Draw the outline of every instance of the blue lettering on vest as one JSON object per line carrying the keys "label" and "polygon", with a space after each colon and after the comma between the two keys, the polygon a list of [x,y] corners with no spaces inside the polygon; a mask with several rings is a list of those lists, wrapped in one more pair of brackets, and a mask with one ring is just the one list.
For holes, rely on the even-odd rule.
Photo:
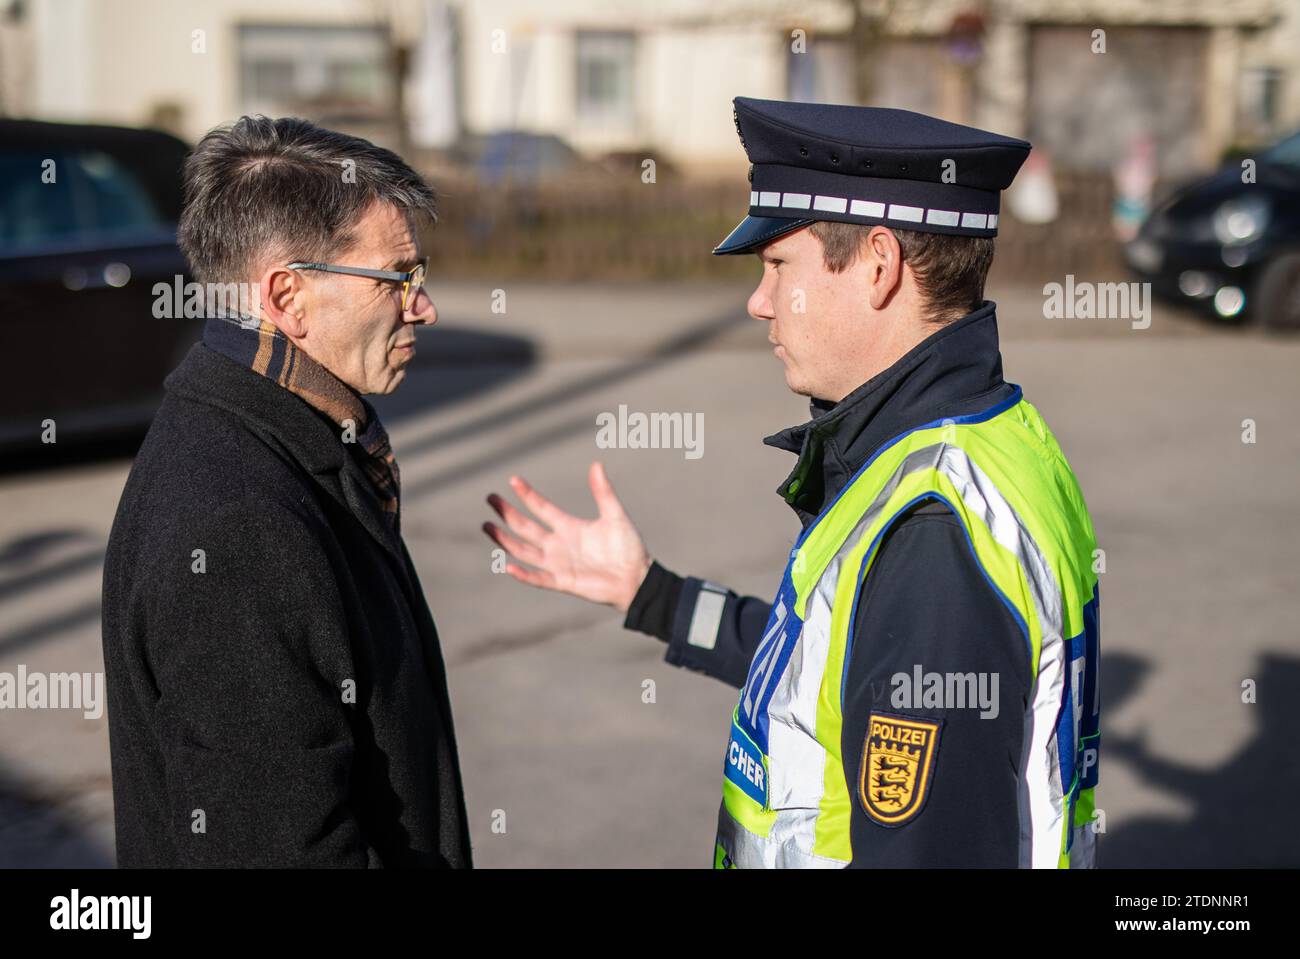
{"label": "blue lettering on vest", "polygon": [[[1067,796],[1069,822],[1073,825],[1074,809],[1080,790],[1095,787],[1098,781],[1099,731],[1099,701],[1098,688],[1099,642],[1098,618],[1099,590],[1094,586],[1093,599],[1083,608],[1084,630],[1068,642],[1069,657],[1061,711],[1057,727],[1057,738],[1063,787],[1071,790]],[[1073,828],[1067,832],[1066,851],[1072,846]]]}
{"label": "blue lettering on vest", "polygon": [[758,804],[766,809],[767,801],[767,772],[761,754],[749,738],[733,719],[730,736],[727,746],[724,768],[726,778],[737,786]]}
{"label": "blue lettering on vest", "polygon": [[740,727],[762,751],[766,752],[768,740],[768,722],[767,709],[779,680],[787,666],[802,629],[803,622],[794,612],[796,594],[788,567],[772,609],[764,635],[754,654],[747,680],[741,692],[738,714]]}

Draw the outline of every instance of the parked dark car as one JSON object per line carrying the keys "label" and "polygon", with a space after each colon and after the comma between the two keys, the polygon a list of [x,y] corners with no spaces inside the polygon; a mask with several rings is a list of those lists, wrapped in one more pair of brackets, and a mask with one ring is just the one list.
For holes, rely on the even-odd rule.
{"label": "parked dark car", "polygon": [[155,283],[173,284],[188,271],[175,239],[182,198],[181,164],[189,148],[181,140],[159,131],[0,119],[0,356],[4,356],[4,375],[0,382],[0,448],[39,444],[44,420],[54,420],[58,444],[138,429],[149,421],[161,396],[161,381],[199,334],[200,321],[155,317]]}
{"label": "parked dark car", "polygon": [[1255,157],[1254,182],[1243,182],[1243,165],[1239,160],[1213,175],[1180,189],[1154,210],[1124,252],[1131,269],[1151,283],[1153,292],[1166,298],[1191,302],[1224,317],[1241,317],[1278,330],[1300,331],[1300,136],[1299,132]]}

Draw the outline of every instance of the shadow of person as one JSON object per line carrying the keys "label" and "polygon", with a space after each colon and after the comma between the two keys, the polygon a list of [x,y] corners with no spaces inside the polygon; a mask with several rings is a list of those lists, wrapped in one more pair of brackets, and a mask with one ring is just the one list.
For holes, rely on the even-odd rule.
{"label": "shadow of person", "polygon": [[[1300,832],[1293,824],[1292,802],[1300,787],[1300,758],[1296,751],[1291,706],[1300,696],[1300,659],[1271,654],[1261,658],[1253,704],[1242,703],[1241,708],[1255,711],[1253,738],[1227,762],[1208,770],[1166,760],[1150,752],[1145,732],[1129,737],[1103,732],[1101,747],[1102,777],[1107,759],[1122,758],[1148,784],[1177,795],[1193,807],[1192,815],[1186,819],[1149,815],[1115,825],[1099,837],[1098,864],[1103,867],[1294,867],[1300,864]],[[1242,693],[1225,678],[1226,694],[1241,697]],[[1107,701],[1103,666],[1103,706]]]}
{"label": "shadow of person", "polygon": [[80,813],[74,796],[50,797],[33,790],[0,762],[0,869],[27,868],[113,868],[116,856],[111,848],[106,848]]}

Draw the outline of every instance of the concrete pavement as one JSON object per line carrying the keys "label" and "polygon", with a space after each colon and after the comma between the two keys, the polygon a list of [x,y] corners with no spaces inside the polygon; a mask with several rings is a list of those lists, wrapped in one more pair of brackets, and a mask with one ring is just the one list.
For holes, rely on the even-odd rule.
{"label": "concrete pavement", "polygon": [[[441,323],[420,333],[418,365],[398,394],[378,402],[402,465],[404,532],[443,637],[479,865],[703,866],[709,863],[732,689],[664,665],[657,640],[623,631],[616,613],[527,588],[491,571],[491,546],[478,529],[490,513],[482,498],[517,471],[570,511],[591,514],[585,466],[599,456],[655,556],[671,568],[770,596],[798,525],[773,492],[792,464],[788,455],[761,445],[762,436],[807,418],[806,401],[787,392],[760,325],[742,317],[748,288],[732,284],[582,285],[505,284],[505,313],[494,313],[491,284],[434,285]],[[1039,287],[994,284],[989,297],[999,301],[1006,373],[1045,414],[1080,477],[1108,563],[1102,579],[1103,735],[1099,804],[1106,814],[1102,865],[1300,865],[1300,836],[1284,806],[1300,783],[1287,706],[1300,692],[1298,520],[1300,344],[1211,326],[1159,308],[1148,331],[1121,320],[1044,320]],[[129,462],[117,460],[0,477],[0,670],[101,670],[98,604],[102,552]],[[0,711],[0,864],[112,864],[112,837],[106,722],[53,711]],[[599,450],[595,417],[622,404],[633,410],[704,414],[703,457],[689,460],[681,450]],[[1256,703],[1242,703],[1242,681],[1256,681]],[[1257,443],[1242,443],[1242,421],[1256,423]]]}

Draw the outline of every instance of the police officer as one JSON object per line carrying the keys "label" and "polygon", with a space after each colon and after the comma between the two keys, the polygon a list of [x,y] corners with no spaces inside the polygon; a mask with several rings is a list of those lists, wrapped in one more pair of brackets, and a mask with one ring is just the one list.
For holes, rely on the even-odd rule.
{"label": "police officer", "polygon": [[751,166],[748,215],[713,253],[755,253],[764,271],[747,311],[766,323],[789,388],[810,397],[812,419],[764,440],[797,456],[795,467],[778,490],[802,523],[773,600],[744,597],[711,582],[676,575],[652,560],[598,463],[588,475],[599,517],[587,521],[565,513],[517,476],[510,483],[532,516],[494,494],[487,500],[506,525],[483,528],[513,558],[506,570],[522,583],[570,593],[626,611],[625,625],[667,642],[666,660],[741,687],[728,738],[714,865],[721,867],[963,866],[1076,867],[1094,865],[1093,797],[1098,768],[1098,601],[1094,533],[1078,483],[1042,416],[1002,374],[994,303],[983,299],[1001,197],[1030,150],[1028,143],[905,111],[736,98],[734,119]]}

